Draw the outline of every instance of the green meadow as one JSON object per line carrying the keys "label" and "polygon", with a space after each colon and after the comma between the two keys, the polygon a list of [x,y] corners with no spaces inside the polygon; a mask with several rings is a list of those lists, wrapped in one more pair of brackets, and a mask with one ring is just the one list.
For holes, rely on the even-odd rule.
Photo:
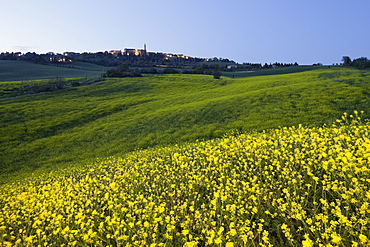
{"label": "green meadow", "polygon": [[[0,172],[3,183],[13,176],[28,176],[30,172],[37,173],[77,165],[91,164],[98,158],[126,155],[130,151],[158,146],[167,146],[222,137],[228,133],[248,133],[286,126],[295,126],[299,124],[306,126],[319,126],[332,123],[345,112],[352,112],[356,109],[365,111],[363,118],[369,118],[370,94],[370,72],[335,67],[297,73],[232,79],[224,77],[218,80],[206,75],[164,75],[146,76],[138,78],[110,79],[100,83],[88,86],[75,87],[43,94],[9,98],[4,95],[0,102]],[[10,87],[17,87],[22,82],[12,82]],[[1,82],[2,86],[10,82]]]}
{"label": "green meadow", "polygon": [[63,66],[44,65],[38,64],[22,61],[18,61],[0,60],[0,81],[14,81],[29,80],[44,79],[48,79],[56,77],[70,78],[81,77],[96,77],[101,75],[106,70],[110,69],[110,67],[101,66],[89,63],[80,62],[76,62],[70,65]]}
{"label": "green meadow", "polygon": [[332,67],[330,66],[289,66],[291,67],[287,67],[268,69],[264,69],[253,71],[244,71],[226,72],[222,72],[223,76],[229,77],[232,78],[238,78],[251,77],[258,76],[275,75],[293,73],[308,71],[327,68]]}

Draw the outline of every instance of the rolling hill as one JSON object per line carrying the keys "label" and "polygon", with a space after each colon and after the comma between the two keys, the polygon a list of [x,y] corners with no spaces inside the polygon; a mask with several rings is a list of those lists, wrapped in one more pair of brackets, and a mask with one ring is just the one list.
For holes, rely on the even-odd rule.
{"label": "rolling hill", "polygon": [[370,73],[351,69],[330,68],[284,75],[263,76],[235,79],[224,78],[217,80],[205,75],[165,75],[147,76],[139,78],[111,79],[99,84],[73,88],[42,94],[1,100],[0,117],[0,148],[1,156],[0,171],[4,179],[19,173],[27,174],[31,172],[56,169],[74,164],[92,163],[98,158],[121,155],[134,150],[162,145],[173,145],[203,139],[212,139],[220,137],[228,133],[261,131],[282,126],[291,126],[300,124],[314,126],[331,123],[345,112],[351,112],[356,109],[365,111],[364,119],[369,117],[370,95]]}
{"label": "rolling hill", "polygon": [[[369,179],[370,123],[363,120],[369,118],[370,90],[370,72],[335,68],[291,74],[215,80],[211,76],[189,75],[160,75],[138,78],[110,79],[93,85],[74,87],[42,94],[12,97],[0,93],[0,246],[223,246],[312,246],[316,244],[328,246],[368,246],[370,206]],[[8,89],[19,87],[21,82],[2,82]]]}
{"label": "rolling hill", "polygon": [[26,80],[47,79],[57,77],[69,78],[84,77],[96,77],[101,75],[106,70],[110,69],[110,67],[101,66],[89,63],[80,62],[76,62],[67,67],[54,66],[50,65],[44,65],[26,62],[22,61],[0,60],[0,81],[17,81]]}
{"label": "rolling hill", "polygon": [[308,71],[327,68],[329,68],[332,66],[306,66],[302,65],[304,66],[294,66],[278,68],[267,69],[263,69],[254,71],[243,71],[227,72],[223,72],[222,75],[231,78],[241,78],[259,76],[276,75],[294,73]]}

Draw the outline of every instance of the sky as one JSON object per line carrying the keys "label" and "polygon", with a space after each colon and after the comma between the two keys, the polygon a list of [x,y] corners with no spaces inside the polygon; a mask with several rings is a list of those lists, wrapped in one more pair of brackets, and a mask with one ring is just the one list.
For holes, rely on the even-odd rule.
{"label": "sky", "polygon": [[307,64],[320,63],[327,64],[340,63],[343,56],[348,56],[352,58],[365,57],[370,58],[370,0],[221,0],[62,0],[1,0],[0,29],[0,52],[34,52],[38,53],[55,52],[93,52],[115,50],[130,48],[142,49],[145,42],[148,51],[180,54],[204,58],[223,57],[237,62],[268,63],[277,62]]}

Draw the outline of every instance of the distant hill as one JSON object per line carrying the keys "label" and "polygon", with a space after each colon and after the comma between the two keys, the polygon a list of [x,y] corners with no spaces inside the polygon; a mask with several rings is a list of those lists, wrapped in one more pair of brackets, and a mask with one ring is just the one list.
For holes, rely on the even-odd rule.
{"label": "distant hill", "polygon": [[0,81],[19,81],[24,80],[47,79],[57,77],[69,78],[82,77],[96,77],[101,75],[102,73],[111,68],[94,64],[81,62],[76,62],[67,66],[63,66],[44,65],[21,61],[4,60],[0,60]]}
{"label": "distant hill", "polygon": [[288,66],[290,67],[275,68],[267,69],[263,69],[252,71],[254,70],[248,71],[244,71],[226,72],[222,72],[222,75],[228,77],[233,78],[237,78],[250,77],[257,76],[276,75],[285,74],[301,72],[320,69],[326,68],[330,68],[332,66]]}
{"label": "distant hill", "polygon": [[96,158],[121,155],[133,150],[161,145],[171,145],[203,139],[211,139],[221,137],[226,133],[260,131],[281,126],[303,125],[316,126],[330,124],[346,112],[352,112],[356,109],[366,111],[362,118],[369,118],[370,100],[370,73],[353,69],[330,68],[283,75],[263,76],[235,79],[226,78],[216,79],[208,75],[155,75],[138,78],[110,79],[92,86],[83,86],[47,93],[1,100],[0,116],[0,173],[6,178],[19,171],[30,172],[39,169],[53,169],[74,164],[93,163]]}
{"label": "distant hill", "polygon": [[[30,62],[13,60],[0,60],[0,81],[12,81],[31,80],[48,79],[58,77],[66,78],[87,77],[99,77],[105,72],[116,67],[109,67],[87,62],[75,62],[67,64],[60,63],[56,64],[44,65]],[[319,69],[320,68],[328,68],[328,66],[292,66],[276,68],[256,68],[247,70],[244,65],[237,65],[241,67],[234,71],[226,69],[227,65],[231,62],[194,62],[192,67],[186,66],[181,66],[170,68],[165,65],[153,65],[153,67],[149,67],[136,65],[133,68],[144,74],[148,73],[152,73],[153,69],[157,73],[169,73],[163,70],[167,69],[177,73],[213,74],[214,70],[219,70],[222,75],[223,76],[231,78],[239,78],[266,75],[273,75],[302,72]]]}

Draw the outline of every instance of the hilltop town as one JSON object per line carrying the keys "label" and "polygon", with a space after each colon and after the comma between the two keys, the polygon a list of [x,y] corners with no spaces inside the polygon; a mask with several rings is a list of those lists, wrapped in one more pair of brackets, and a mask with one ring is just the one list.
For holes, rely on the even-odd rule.
{"label": "hilltop town", "polygon": [[121,64],[126,64],[131,66],[148,67],[162,66],[169,67],[176,67],[191,66],[195,63],[202,62],[206,62],[212,60],[235,63],[227,59],[220,59],[216,58],[212,59],[206,58],[200,58],[188,56],[181,54],[177,54],[158,52],[148,52],[145,44],[143,49],[126,48],[122,50],[113,50],[101,52],[85,52],[81,53],[75,52],[66,52],[60,53],[50,52],[43,54],[37,54],[34,52],[20,53],[22,52],[4,52],[0,54],[0,60],[19,60],[42,64],[49,64],[66,65],[77,61],[94,63],[95,64],[107,66],[117,66]]}

